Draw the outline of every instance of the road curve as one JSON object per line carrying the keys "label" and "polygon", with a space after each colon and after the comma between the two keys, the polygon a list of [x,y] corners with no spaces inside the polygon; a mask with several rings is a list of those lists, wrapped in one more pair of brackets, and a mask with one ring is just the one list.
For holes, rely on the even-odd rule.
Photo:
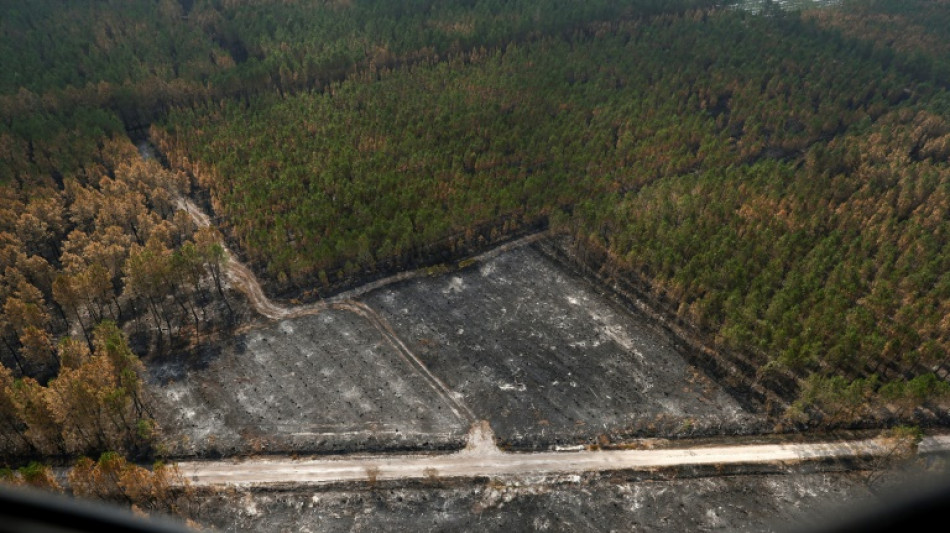
{"label": "road curve", "polygon": [[[896,444],[892,440],[882,439],[812,443],[768,444],[678,448],[674,449],[517,453],[505,453],[495,448],[486,422],[474,426],[469,447],[460,452],[446,455],[402,455],[339,457],[315,460],[296,460],[289,458],[183,462],[178,464],[182,476],[194,486],[288,484],[308,485],[339,482],[517,476],[527,475],[576,474],[588,472],[627,470],[649,470],[653,468],[698,465],[774,464],[865,457],[883,457],[894,454]],[[950,435],[926,437],[918,447],[919,453],[950,452]]]}
{"label": "road curve", "polygon": [[[466,425],[476,421],[475,415],[446,384],[428,370],[424,363],[414,354],[398,336],[389,323],[373,309],[364,303],[352,299],[358,295],[394,282],[420,275],[421,271],[405,272],[329,299],[319,301],[311,304],[288,307],[282,306],[269,299],[264,292],[256,276],[247,266],[236,260],[230,250],[222,243],[229,260],[227,266],[226,275],[233,286],[244,293],[252,307],[261,315],[270,319],[279,320],[318,314],[332,308],[356,314],[371,324],[413,371],[420,375],[445,402],[454,415]],[[187,213],[198,226],[205,227],[210,226],[211,220],[200,208],[187,198],[179,198],[178,207]],[[524,245],[541,237],[535,234],[519,241],[514,241],[478,256],[475,260],[485,259],[512,247]]]}
{"label": "road curve", "polygon": [[[374,290],[394,283],[427,275],[428,269],[420,269],[403,272],[365,284],[332,297],[310,304],[287,307],[278,304],[267,297],[254,273],[245,265],[236,260],[234,254],[221,242],[229,259],[226,273],[230,282],[247,296],[252,307],[264,317],[277,320],[317,314],[327,309],[331,304],[344,303],[354,304],[353,299]],[[468,259],[472,262],[483,262],[507,251],[535,242],[548,235],[544,232],[532,234],[506,243]],[[180,197],[177,202],[179,209],[185,211],[199,227],[209,227],[212,219],[188,198]]]}

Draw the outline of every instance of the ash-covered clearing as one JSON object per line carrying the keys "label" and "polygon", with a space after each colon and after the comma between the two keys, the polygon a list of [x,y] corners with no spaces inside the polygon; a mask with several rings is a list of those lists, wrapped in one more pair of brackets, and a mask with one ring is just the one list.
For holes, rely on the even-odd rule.
{"label": "ash-covered clearing", "polygon": [[859,475],[832,473],[733,476],[649,481],[629,481],[593,476],[579,476],[528,480],[486,481],[452,486],[376,487],[247,492],[233,490],[200,497],[201,521],[222,531],[368,531],[406,532],[427,531],[750,531],[789,530],[790,526],[807,528],[836,517],[838,507],[858,501],[872,501],[874,497]]}
{"label": "ash-covered clearing", "polygon": [[438,277],[421,278],[382,288],[367,295],[363,300],[387,319],[411,350],[481,418],[488,419],[503,444],[532,448],[561,444],[590,442],[599,437],[621,438],[631,436],[734,432],[756,419],[704,374],[684,361],[675,338],[643,317],[635,317],[587,284],[530,247],[508,252],[466,270]]}
{"label": "ash-covered clearing", "polygon": [[743,433],[762,426],[762,418],[746,411],[734,399],[681,356],[682,343],[665,330],[620,305],[533,248],[527,247],[504,253],[462,271],[398,283],[369,292],[353,310],[333,309],[314,315],[271,323],[202,349],[148,362],[149,381],[158,405],[155,412],[166,436],[169,456],[208,456],[259,453],[334,453],[461,448],[470,422],[459,401],[479,419],[488,420],[502,444],[525,450],[648,436],[687,436]]}
{"label": "ash-covered clearing", "polygon": [[459,421],[444,400],[398,353],[366,319],[346,311],[328,310],[314,316],[286,320],[236,336],[228,342],[200,352],[170,358],[148,365],[149,382],[158,405],[155,413],[169,438],[168,451],[174,455],[226,455],[257,452],[341,452],[373,450],[458,448],[463,445],[468,423]]}

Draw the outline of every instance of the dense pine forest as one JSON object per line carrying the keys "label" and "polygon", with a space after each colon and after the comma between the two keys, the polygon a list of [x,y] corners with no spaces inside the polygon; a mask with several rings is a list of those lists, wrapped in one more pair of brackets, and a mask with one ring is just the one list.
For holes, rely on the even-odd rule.
{"label": "dense pine forest", "polygon": [[[950,397],[950,189],[950,0],[854,0],[792,12],[764,0],[752,11],[728,2],[647,0],[288,1],[168,0],[0,0],[0,448],[13,467],[37,457],[81,458],[76,474],[113,480],[98,494],[121,499],[121,474],[145,479],[121,458],[159,456],[138,356],[193,344],[235,322],[234,300],[220,278],[227,261],[219,240],[228,239],[279,297],[313,299],[380,275],[463,257],[514,236],[546,227],[570,242],[574,254],[611,277],[636,283],[718,349],[751,360],[757,379],[785,382],[792,407],[777,415],[793,424],[848,425],[872,415],[903,420]],[[223,234],[197,227],[175,204],[180,196],[194,196],[209,205]],[[1,474],[14,482],[55,485],[46,468],[35,464]],[[134,142],[147,138],[161,150],[160,158],[143,160]],[[151,502],[167,500],[161,479],[148,480]]]}
{"label": "dense pine forest", "polygon": [[659,297],[675,303],[679,313],[726,349],[748,353],[764,376],[789,373],[803,379],[800,408],[823,406],[825,419],[857,416],[872,396],[884,402],[920,402],[947,389],[933,374],[947,358],[946,170],[948,130],[940,61],[849,38],[834,28],[848,21],[825,13],[756,15],[728,10],[688,11],[597,22],[499,47],[482,47],[393,69],[372,62],[343,81],[295,94],[261,93],[174,110],[158,123],[156,136],[174,167],[195,174],[230,236],[283,294],[332,289],[336,281],[413,265],[437,243],[461,251],[546,222],[598,255],[617,276],[645,277]]}

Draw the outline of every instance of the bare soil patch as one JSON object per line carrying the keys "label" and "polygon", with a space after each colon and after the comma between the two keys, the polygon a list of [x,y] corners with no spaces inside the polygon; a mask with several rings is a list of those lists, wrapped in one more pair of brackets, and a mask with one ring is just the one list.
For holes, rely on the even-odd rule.
{"label": "bare soil patch", "polygon": [[532,248],[525,246],[445,276],[413,279],[378,289],[361,300],[379,312],[414,354],[451,389],[457,393],[478,418],[487,419],[504,446],[519,448],[536,448],[579,443],[599,443],[636,436],[676,436],[744,432],[761,424],[763,417],[750,413],[681,355],[682,344],[662,328],[614,303],[596,288]]}
{"label": "bare soil patch", "polygon": [[209,456],[275,452],[324,453],[413,449],[462,448],[469,423],[456,417],[442,395],[414,370],[368,320],[347,310],[327,310],[315,315],[283,320],[239,334],[225,342],[148,365],[149,383],[158,404],[156,415],[169,438],[168,451],[173,456]]}

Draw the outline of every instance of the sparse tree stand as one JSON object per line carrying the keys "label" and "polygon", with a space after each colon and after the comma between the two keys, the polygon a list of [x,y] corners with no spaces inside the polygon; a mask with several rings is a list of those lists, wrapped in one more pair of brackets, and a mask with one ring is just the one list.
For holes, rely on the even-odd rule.
{"label": "sparse tree stand", "polygon": [[[129,348],[125,337],[114,322],[104,321],[92,330],[92,351],[84,341],[68,338],[61,340],[58,352],[61,367],[58,375],[44,387],[31,377],[15,379],[8,368],[0,366],[0,443],[6,456],[82,454],[102,453],[98,462],[82,456],[68,475],[70,489],[74,495],[119,502],[147,511],[157,511],[190,516],[190,489],[175,468],[158,463],[150,470],[131,464],[123,454],[141,456],[149,454],[156,429],[143,395],[142,364]],[[16,485],[25,485],[57,491],[62,490],[48,466],[33,462],[16,470],[0,469],[0,481]]]}
{"label": "sparse tree stand", "polygon": [[30,452],[48,454],[75,454],[116,450],[139,455],[149,450],[154,437],[154,426],[142,393],[142,364],[129,348],[125,338],[114,322],[105,321],[94,329],[92,335],[93,350],[89,351],[85,344],[74,339],[65,339],[59,346],[60,372],[45,387],[31,377],[13,378],[9,369],[0,368],[0,405],[3,409],[5,453],[10,457]]}
{"label": "sparse tree stand", "polygon": [[79,497],[86,497],[128,505],[145,512],[160,512],[174,514],[188,518],[193,512],[191,505],[192,490],[177,468],[158,462],[150,470],[131,463],[119,454],[112,452],[106,452],[101,455],[97,462],[87,457],[80,458],[68,474],[69,487],[73,494]]}
{"label": "sparse tree stand", "polygon": [[55,492],[62,492],[63,489],[56,479],[53,473],[52,468],[47,465],[35,461],[17,469],[0,468],[0,482],[15,486],[27,486],[39,489]]}

